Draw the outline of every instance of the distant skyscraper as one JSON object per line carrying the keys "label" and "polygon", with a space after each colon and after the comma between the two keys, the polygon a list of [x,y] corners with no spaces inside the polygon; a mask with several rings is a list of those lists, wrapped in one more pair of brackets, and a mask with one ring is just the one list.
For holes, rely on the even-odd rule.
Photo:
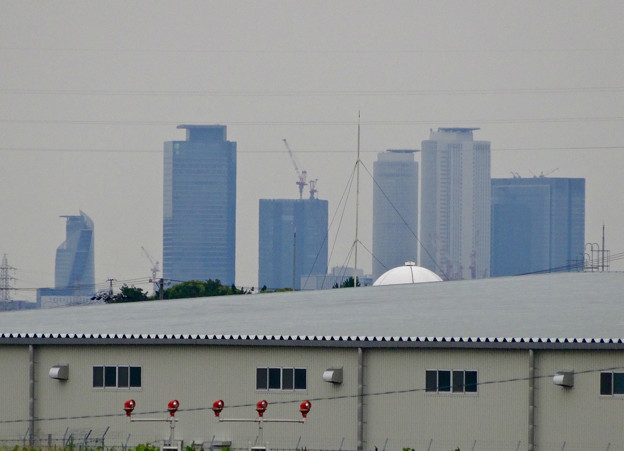
{"label": "distant skyscraper", "polygon": [[259,199],[259,263],[258,284],[260,288],[265,285],[268,289],[293,288],[299,290],[303,279],[310,275],[327,275],[328,248],[326,236],[328,229],[328,204],[327,200],[311,199]]}
{"label": "distant skyscraper", "polygon": [[55,276],[55,289],[65,289],[73,295],[92,295],[95,291],[94,268],[94,222],[81,210],[79,216],[63,216],[66,220],[66,240],[56,249]]}
{"label": "distant skyscraper", "polygon": [[373,175],[375,182],[373,188],[373,278],[376,279],[386,271],[395,267],[402,266],[408,261],[418,262],[418,163],[414,161],[414,150],[389,150],[378,154],[378,158],[373,167]]}
{"label": "distant skyscraper", "polygon": [[535,177],[533,178],[514,178],[492,179],[491,276],[503,276],[542,272],[579,270],[583,268],[585,239],[584,235],[585,223],[585,178],[557,178]]}
{"label": "distant skyscraper", "polygon": [[186,129],[186,141],[165,142],[164,147],[163,277],[176,282],[180,281],[217,279],[227,286],[235,282],[236,190],[236,142],[226,141],[226,125],[179,125],[178,129]]}
{"label": "distant skyscraper", "polygon": [[478,128],[440,128],[436,131],[431,130],[430,139],[422,142],[421,161],[422,190],[421,239],[424,248],[421,252],[421,265],[435,272],[443,278],[454,279],[465,279],[489,277],[490,273],[490,198],[491,194],[490,173],[490,141],[473,141],[473,131]]}

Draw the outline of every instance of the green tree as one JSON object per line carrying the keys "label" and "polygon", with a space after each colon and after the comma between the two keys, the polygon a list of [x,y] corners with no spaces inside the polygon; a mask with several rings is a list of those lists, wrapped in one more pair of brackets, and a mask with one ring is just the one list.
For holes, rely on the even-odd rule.
{"label": "green tree", "polygon": [[[354,285],[354,278],[351,276],[343,281],[339,286],[336,282],[332,288],[344,288],[353,287]],[[357,286],[359,287],[360,286],[360,282],[359,277],[357,281]]]}
{"label": "green tree", "polygon": [[252,290],[238,289],[233,283],[230,287],[222,285],[218,279],[214,280],[210,279],[206,281],[202,281],[194,280],[180,283],[166,289],[164,293],[164,299],[173,299],[203,297],[230,295],[249,294]]}
{"label": "green tree", "polygon": [[129,286],[125,284],[121,287],[120,292],[106,299],[106,303],[115,303],[134,302],[145,301],[149,300],[147,293],[143,291],[143,289],[133,286]]}

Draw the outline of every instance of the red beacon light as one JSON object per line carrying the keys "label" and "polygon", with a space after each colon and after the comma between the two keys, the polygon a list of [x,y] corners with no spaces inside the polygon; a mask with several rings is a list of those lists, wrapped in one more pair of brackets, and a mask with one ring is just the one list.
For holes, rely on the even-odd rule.
{"label": "red beacon light", "polygon": [[178,409],[180,404],[178,400],[171,400],[168,404],[168,410],[170,414],[171,417],[174,417]]}
{"label": "red beacon light", "polygon": [[126,412],[126,416],[129,417],[130,417],[136,405],[136,402],[132,399],[125,401],[124,406],[124,411]]}
{"label": "red beacon light", "polygon": [[222,400],[218,400],[214,402],[213,405],[212,409],[216,417],[218,417],[221,415],[220,414],[224,408],[224,401]]}
{"label": "red beacon light", "polygon": [[268,406],[268,402],[265,400],[260,400],[262,401],[258,401],[256,405],[256,409],[258,413],[259,417],[263,417],[264,413],[266,410]]}
{"label": "red beacon light", "polygon": [[307,414],[310,412],[311,408],[311,402],[307,400],[305,401],[303,401],[300,405],[300,409],[299,409],[301,413],[303,418],[305,419],[307,418]]}

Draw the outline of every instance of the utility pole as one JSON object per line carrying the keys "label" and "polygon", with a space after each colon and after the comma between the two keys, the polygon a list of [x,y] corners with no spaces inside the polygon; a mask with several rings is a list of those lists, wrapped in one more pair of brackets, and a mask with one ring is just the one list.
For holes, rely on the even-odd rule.
{"label": "utility pole", "polygon": [[10,291],[15,289],[10,283],[16,279],[10,275],[17,269],[9,265],[6,253],[4,254],[0,266],[0,301],[6,302],[11,300]]}
{"label": "utility pole", "polygon": [[354,261],[354,274],[353,278],[354,282],[354,288],[357,288],[358,281],[357,278],[357,271],[358,245],[359,209],[359,190],[360,162],[361,164],[360,155],[360,112],[358,112],[357,144],[356,178],[356,201],[355,222]]}

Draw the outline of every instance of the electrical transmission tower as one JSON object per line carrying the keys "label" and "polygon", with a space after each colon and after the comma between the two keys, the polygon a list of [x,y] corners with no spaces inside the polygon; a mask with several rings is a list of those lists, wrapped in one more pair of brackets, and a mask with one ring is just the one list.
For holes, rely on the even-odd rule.
{"label": "electrical transmission tower", "polygon": [[11,300],[10,291],[15,289],[12,285],[12,281],[17,280],[11,275],[15,270],[16,268],[9,266],[6,254],[3,255],[2,262],[0,265],[0,302],[6,302]]}

